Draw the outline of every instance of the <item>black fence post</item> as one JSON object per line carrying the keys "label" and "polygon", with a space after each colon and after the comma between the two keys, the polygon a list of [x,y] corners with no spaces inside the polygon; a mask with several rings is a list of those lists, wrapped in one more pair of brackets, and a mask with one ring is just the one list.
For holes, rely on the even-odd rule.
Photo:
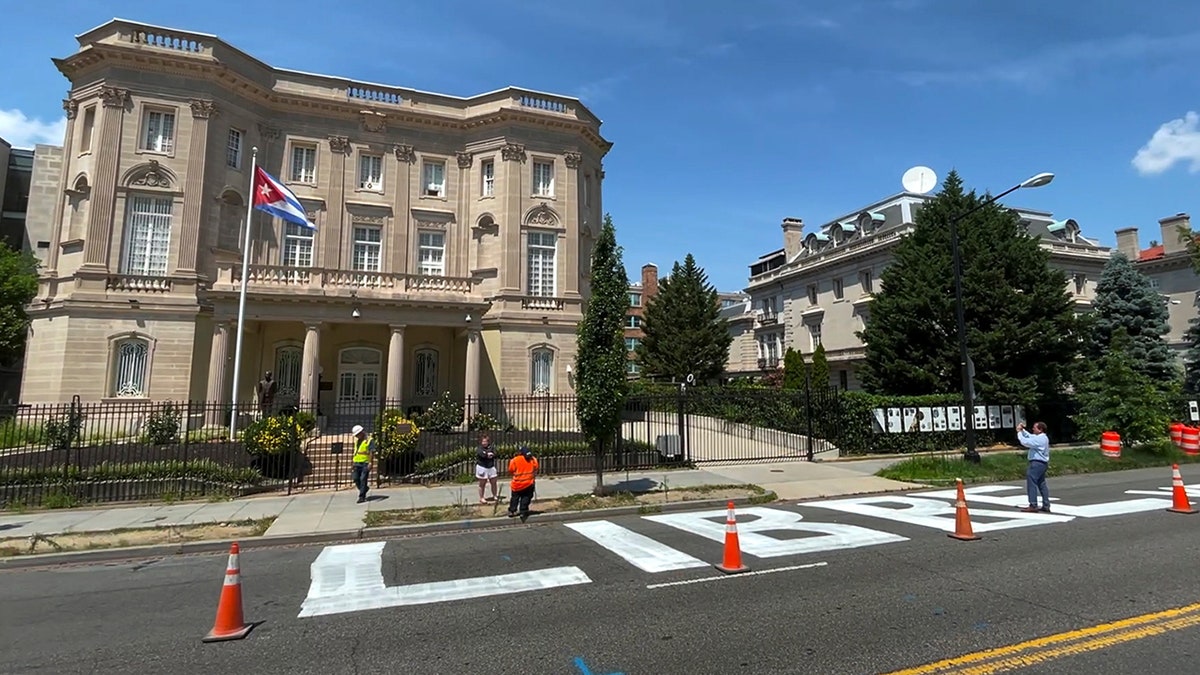
{"label": "black fence post", "polygon": [[811,378],[807,368],[805,370],[805,400],[806,422],[806,460],[810,462],[813,461],[814,455],[813,443],[814,427],[812,397]]}
{"label": "black fence post", "polygon": [[[180,480],[179,485],[179,498],[182,499],[186,497],[187,485],[189,475],[187,470],[190,440],[190,430],[193,413],[193,401],[188,399],[185,409],[184,418],[182,421],[182,462],[183,476]],[[208,486],[206,481],[200,481],[202,495],[207,495]]]}
{"label": "black fence post", "polygon": [[677,404],[677,424],[680,454],[686,459],[690,461],[690,449],[688,446],[686,435],[686,407],[685,398],[687,394],[686,389],[686,384],[680,384],[678,391]]}

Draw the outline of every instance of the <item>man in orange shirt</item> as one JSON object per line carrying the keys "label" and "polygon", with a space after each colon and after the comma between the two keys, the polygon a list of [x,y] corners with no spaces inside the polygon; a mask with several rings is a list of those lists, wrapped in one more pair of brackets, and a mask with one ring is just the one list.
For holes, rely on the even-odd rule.
{"label": "man in orange shirt", "polygon": [[510,486],[511,496],[508,511],[508,517],[514,517],[518,515],[518,509],[522,521],[526,520],[529,514],[529,508],[535,489],[535,478],[538,467],[538,461],[527,446],[522,445],[518,454],[511,459],[508,465],[508,470],[511,476],[511,482]]}

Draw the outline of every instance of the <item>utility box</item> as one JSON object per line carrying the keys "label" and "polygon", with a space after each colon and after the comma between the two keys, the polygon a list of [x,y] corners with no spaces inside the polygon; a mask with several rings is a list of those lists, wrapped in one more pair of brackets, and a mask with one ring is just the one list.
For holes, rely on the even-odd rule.
{"label": "utility box", "polygon": [[669,459],[676,459],[682,456],[681,437],[676,434],[671,435],[658,435],[656,441],[656,448],[662,457]]}

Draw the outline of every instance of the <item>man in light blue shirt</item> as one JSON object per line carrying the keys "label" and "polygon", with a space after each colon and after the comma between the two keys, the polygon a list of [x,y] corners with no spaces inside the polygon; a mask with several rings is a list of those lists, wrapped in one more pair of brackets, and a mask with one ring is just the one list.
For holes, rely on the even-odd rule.
{"label": "man in light blue shirt", "polygon": [[[1045,432],[1045,424],[1041,422],[1035,422],[1033,426],[1033,434],[1026,431],[1023,423],[1017,426],[1017,435],[1019,441],[1028,451],[1027,490],[1029,502],[1029,506],[1022,508],[1023,512],[1050,512],[1050,497],[1046,479],[1046,474],[1050,457],[1049,440]],[[1038,496],[1040,492],[1042,507],[1038,509]]]}

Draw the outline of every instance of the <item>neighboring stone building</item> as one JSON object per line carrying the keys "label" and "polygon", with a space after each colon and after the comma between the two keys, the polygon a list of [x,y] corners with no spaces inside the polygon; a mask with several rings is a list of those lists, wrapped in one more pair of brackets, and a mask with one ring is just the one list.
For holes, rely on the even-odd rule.
{"label": "neighboring stone building", "polygon": [[[731,317],[733,337],[729,367],[730,376],[754,375],[780,367],[785,350],[790,346],[810,357],[817,345],[823,344],[830,363],[831,385],[853,390],[861,387],[856,371],[865,357],[865,349],[856,335],[868,320],[869,301],[879,285],[880,275],[893,259],[893,249],[900,239],[912,231],[915,213],[932,197],[904,192],[833,220],[806,234],[801,219],[785,218],[782,223],[784,247],[764,255],[750,265],[748,293],[752,297],[743,315]],[[1051,253],[1051,264],[1066,271],[1069,289],[1080,311],[1088,311],[1102,269],[1110,250],[1083,236],[1075,220],[1054,220],[1051,213],[1017,208],[1029,232],[1041,237],[1041,245]]]}
{"label": "neighboring stone building", "polygon": [[1190,216],[1184,212],[1159,220],[1160,240],[1151,241],[1149,248],[1140,249],[1138,230],[1135,226],[1116,230],[1117,248],[1135,263],[1135,267],[1149,277],[1162,295],[1168,305],[1170,330],[1166,338],[1173,349],[1181,353],[1186,347],[1184,336],[1190,324],[1198,315],[1197,292],[1200,287],[1200,280],[1192,266],[1185,242],[1180,239],[1180,228],[1191,231]]}
{"label": "neighboring stone building", "polygon": [[[55,185],[30,208],[53,227],[46,271],[36,301],[22,393],[26,402],[110,399],[229,401],[236,334],[245,331],[239,401],[252,401],[254,384],[266,370],[275,372],[281,400],[316,405],[327,415],[388,399],[391,404],[426,406],[445,390],[459,397],[571,393],[566,367],[575,359],[575,329],[589,292],[587,262],[601,223],[602,160],[612,145],[600,135],[601,121],[576,99],[515,88],[464,98],[274,68],[211,35],[113,20],[78,37],[79,52],[54,62],[71,83],[62,151],[38,151],[34,182]],[[257,163],[295,190],[317,228],[314,233],[254,211],[245,326],[235,326],[252,147],[258,147]]]}
{"label": "neighboring stone building", "polygon": [[[30,232],[27,227],[26,220],[30,191],[34,155],[33,150],[14,148],[5,139],[0,138],[0,240],[11,249],[37,255],[43,263],[48,244],[37,232]],[[11,365],[0,364],[0,405],[16,401],[19,397],[22,365],[18,363]]]}

